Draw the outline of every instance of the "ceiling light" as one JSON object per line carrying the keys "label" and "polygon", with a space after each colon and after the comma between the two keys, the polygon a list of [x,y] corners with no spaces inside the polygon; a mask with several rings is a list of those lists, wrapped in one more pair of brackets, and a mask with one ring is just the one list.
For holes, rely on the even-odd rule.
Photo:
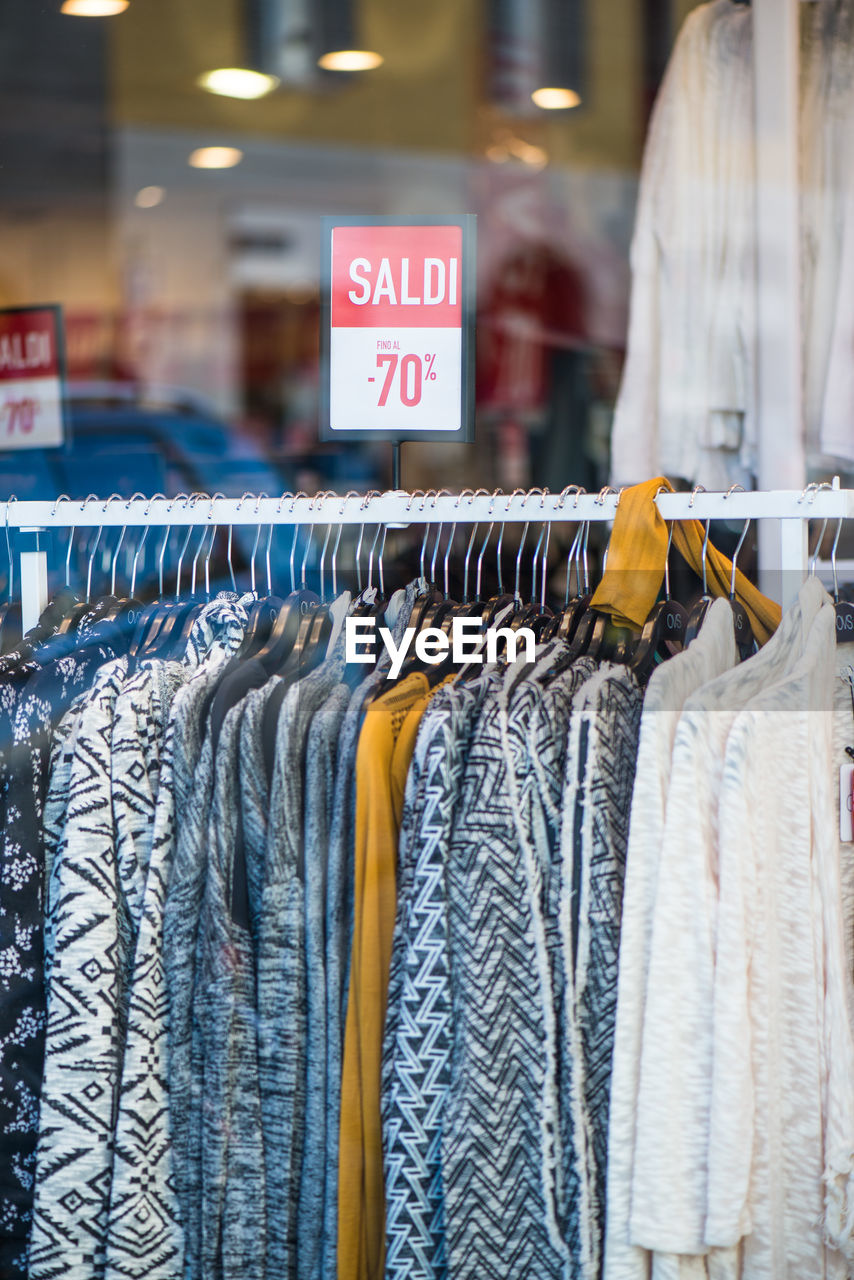
{"label": "ceiling light", "polygon": [[66,15],[89,17],[96,17],[113,16],[123,12],[128,8],[129,0],[63,0],[61,7],[61,12]]}
{"label": "ceiling light", "polygon": [[219,68],[205,73],[198,78],[196,83],[202,88],[212,93],[237,99],[252,100],[263,97],[278,86],[280,80],[275,76],[266,74],[246,68]]}
{"label": "ceiling light", "polygon": [[222,146],[210,146],[197,149],[190,155],[188,163],[192,167],[200,169],[227,169],[237,165],[243,160],[243,152],[238,148]]}
{"label": "ceiling light", "polygon": [[531,94],[534,104],[543,110],[553,110],[574,108],[581,104],[580,95],[571,89],[560,87],[540,87]]}
{"label": "ceiling light", "polygon": [[318,59],[318,65],[325,70],[340,72],[353,72],[368,71],[381,66],[384,60],[380,54],[367,50],[344,49],[327,52]]}
{"label": "ceiling light", "polygon": [[134,204],[139,208],[147,209],[155,207],[161,203],[165,196],[165,189],[159,186],[148,186],[139,190],[134,198]]}

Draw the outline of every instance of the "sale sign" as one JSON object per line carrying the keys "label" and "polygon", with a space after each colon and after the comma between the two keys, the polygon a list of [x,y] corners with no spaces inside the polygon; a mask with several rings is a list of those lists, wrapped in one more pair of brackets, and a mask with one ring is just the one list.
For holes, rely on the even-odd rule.
{"label": "sale sign", "polygon": [[64,439],[64,354],[61,309],[54,306],[0,310],[0,450],[47,448],[62,446]]}
{"label": "sale sign", "polygon": [[326,219],[324,243],[323,406],[320,438],[471,439],[473,400],[473,218],[450,221]]}

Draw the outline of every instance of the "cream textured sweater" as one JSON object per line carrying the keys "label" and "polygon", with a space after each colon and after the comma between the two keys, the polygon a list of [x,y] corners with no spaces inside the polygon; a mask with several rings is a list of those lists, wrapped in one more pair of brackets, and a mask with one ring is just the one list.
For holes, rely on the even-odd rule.
{"label": "cream textured sweater", "polygon": [[[685,477],[719,490],[738,480],[748,485],[756,466],[756,178],[752,14],[750,6],[714,0],[691,11],[680,32],[653,111],[644,155],[631,256],[633,282],[626,359],[612,433],[612,484],[630,484],[659,473]],[[854,153],[853,0],[824,0],[801,6],[801,255],[805,430],[808,459],[854,459]]]}

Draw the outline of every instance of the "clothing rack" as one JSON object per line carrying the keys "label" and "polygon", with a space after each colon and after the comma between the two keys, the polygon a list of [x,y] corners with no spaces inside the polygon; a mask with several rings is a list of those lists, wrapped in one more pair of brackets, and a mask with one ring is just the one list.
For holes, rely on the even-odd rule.
{"label": "clothing rack", "polygon": [[[559,493],[517,490],[510,494],[465,490],[457,495],[444,491],[394,491],[339,495],[328,491],[312,496],[284,494],[280,499],[248,493],[238,500],[204,494],[124,498],[119,495],[74,501],[63,496],[54,502],[9,500],[0,504],[0,514],[8,534],[14,529],[21,535],[20,574],[23,629],[33,627],[48,601],[47,553],[39,536],[50,530],[91,527],[141,527],[233,526],[382,525],[400,529],[416,525],[612,522],[621,495],[608,489],[597,494],[576,492],[572,486]],[[769,592],[785,607],[793,600],[808,568],[807,523],[810,519],[830,521],[854,518],[854,490],[842,490],[836,477],[832,487],[812,485],[803,490],[658,493],[655,501],[664,520],[776,521],[767,536],[775,536],[782,570]]]}

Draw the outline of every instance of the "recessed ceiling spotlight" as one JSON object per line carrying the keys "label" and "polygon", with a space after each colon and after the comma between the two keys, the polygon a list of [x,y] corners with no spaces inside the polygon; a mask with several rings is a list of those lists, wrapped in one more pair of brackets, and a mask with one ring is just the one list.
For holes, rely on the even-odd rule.
{"label": "recessed ceiling spotlight", "polygon": [[198,77],[197,84],[207,91],[218,95],[247,100],[259,99],[274,90],[279,84],[278,77],[246,68],[231,67],[214,69]]}
{"label": "recessed ceiling spotlight", "polygon": [[534,91],[531,96],[534,103],[540,108],[546,110],[563,110],[577,107],[581,101],[579,94],[573,90],[563,87],[541,87]]}
{"label": "recessed ceiling spotlight", "polygon": [[368,50],[344,49],[327,52],[318,59],[318,65],[322,68],[330,71],[345,72],[357,72],[373,70],[383,64],[384,59],[381,54]]}
{"label": "recessed ceiling spotlight", "polygon": [[89,17],[99,17],[112,16],[122,13],[128,8],[129,0],[63,0],[61,7],[61,12],[67,15]]}
{"label": "recessed ceiling spotlight", "polygon": [[243,160],[243,152],[238,148],[223,146],[210,146],[197,149],[191,153],[188,162],[191,167],[202,169],[226,169],[234,167]]}

